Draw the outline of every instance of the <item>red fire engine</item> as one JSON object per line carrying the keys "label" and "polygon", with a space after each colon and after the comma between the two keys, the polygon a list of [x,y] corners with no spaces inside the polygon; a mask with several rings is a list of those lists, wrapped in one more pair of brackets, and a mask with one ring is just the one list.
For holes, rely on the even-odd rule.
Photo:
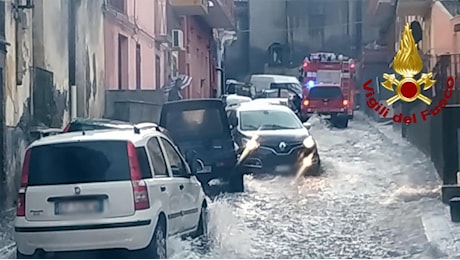
{"label": "red fire engine", "polygon": [[331,116],[331,121],[337,126],[344,127],[348,127],[348,120],[353,117],[354,99],[355,90],[354,81],[355,64],[353,60],[343,55],[321,52],[323,53],[314,53],[304,59],[302,66],[300,70],[303,88],[303,98],[301,108],[301,119],[306,120],[314,113]]}

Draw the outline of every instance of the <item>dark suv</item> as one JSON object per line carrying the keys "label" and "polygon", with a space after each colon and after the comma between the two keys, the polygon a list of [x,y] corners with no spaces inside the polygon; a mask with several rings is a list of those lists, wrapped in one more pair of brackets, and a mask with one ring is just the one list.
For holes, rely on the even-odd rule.
{"label": "dark suv", "polygon": [[229,186],[227,191],[234,192],[240,192],[244,191],[244,186],[243,175],[236,167],[237,161],[237,157],[229,125],[224,108],[223,102],[219,99],[195,99],[170,102],[163,105],[160,122],[161,126],[166,128],[180,149],[185,154],[193,153],[199,163],[197,172],[197,176],[206,189],[210,180],[219,179]]}

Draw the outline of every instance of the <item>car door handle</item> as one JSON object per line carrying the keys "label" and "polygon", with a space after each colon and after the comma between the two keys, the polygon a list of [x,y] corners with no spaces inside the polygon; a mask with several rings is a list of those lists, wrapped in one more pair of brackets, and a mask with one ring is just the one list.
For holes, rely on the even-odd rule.
{"label": "car door handle", "polygon": [[183,190],[184,189],[184,185],[180,184],[182,185],[179,185],[180,190]]}
{"label": "car door handle", "polygon": [[161,193],[162,192],[166,191],[166,187],[165,186],[161,186],[160,189]]}

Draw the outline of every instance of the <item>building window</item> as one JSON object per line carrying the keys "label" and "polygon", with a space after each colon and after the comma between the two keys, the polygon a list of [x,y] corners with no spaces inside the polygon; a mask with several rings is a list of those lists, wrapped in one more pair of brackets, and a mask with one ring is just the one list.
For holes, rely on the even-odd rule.
{"label": "building window", "polygon": [[128,89],[128,38],[120,34],[119,33],[118,42],[118,89]]}
{"label": "building window", "polygon": [[136,89],[141,89],[141,47],[139,43],[137,43],[136,46]]}
{"label": "building window", "polygon": [[161,61],[159,56],[157,55],[156,54],[155,61],[155,79],[156,89],[159,89],[161,86]]}
{"label": "building window", "polygon": [[112,8],[120,12],[125,14],[126,12],[126,0],[109,0],[108,3]]}

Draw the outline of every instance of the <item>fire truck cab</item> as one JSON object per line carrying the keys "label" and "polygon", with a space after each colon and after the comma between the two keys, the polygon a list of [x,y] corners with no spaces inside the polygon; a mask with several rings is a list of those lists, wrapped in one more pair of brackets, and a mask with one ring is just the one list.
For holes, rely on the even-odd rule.
{"label": "fire truck cab", "polygon": [[303,93],[301,109],[301,118],[304,122],[313,114],[327,115],[331,117],[331,121],[336,127],[347,128],[349,119],[353,118],[355,88],[354,81],[355,64],[353,60],[343,55],[339,55],[334,53],[313,53],[304,59],[300,72],[299,78],[303,86]]}

